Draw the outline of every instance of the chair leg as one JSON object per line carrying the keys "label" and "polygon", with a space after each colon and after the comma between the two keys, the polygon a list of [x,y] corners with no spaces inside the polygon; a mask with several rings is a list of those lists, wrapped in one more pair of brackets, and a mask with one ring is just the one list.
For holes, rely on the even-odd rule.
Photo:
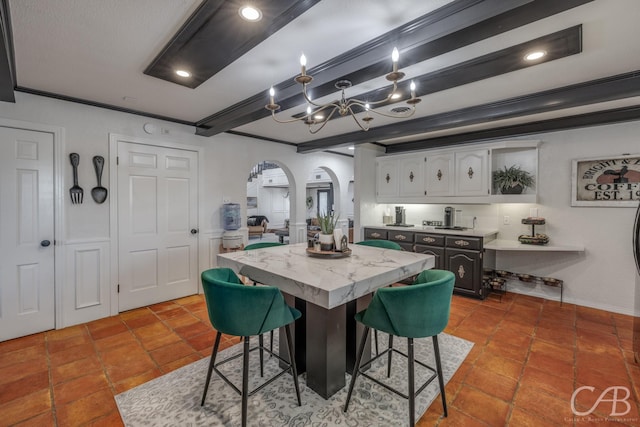
{"label": "chair leg", "polygon": [[374,334],[375,352],[376,357],[379,353],[378,336],[378,331],[376,330],[374,330]]}
{"label": "chair leg", "polygon": [[359,370],[367,339],[370,329],[368,326],[365,326],[363,334],[360,343],[358,351],[356,360],[352,374],[347,397],[344,408],[343,407],[343,412],[347,412],[350,401],[354,387],[356,379],[359,373]]}
{"label": "chair leg", "polygon": [[247,423],[248,401],[248,386],[249,364],[249,352],[250,348],[249,343],[249,337],[244,337],[243,360],[242,395],[242,413],[241,417],[242,427],[246,427]]}
{"label": "chair leg", "polygon": [[414,343],[412,338],[408,338],[408,387],[409,409],[409,425],[412,427],[415,425],[415,381],[414,370]]}
{"label": "chair leg", "polygon": [[[270,330],[270,352],[272,353],[273,351],[274,333],[273,329],[271,332]],[[272,355],[272,354],[270,354],[270,358]]]}
{"label": "chair leg", "polygon": [[287,344],[289,358],[291,366],[294,383],[298,404],[301,407],[301,400],[299,388],[298,377],[297,370],[295,362],[295,358],[291,333],[290,329],[290,325],[286,325],[285,329]]}
{"label": "chair leg", "polygon": [[213,369],[215,363],[215,359],[217,354],[222,333],[218,331],[216,337],[214,344],[213,350],[211,356],[207,374],[201,405],[202,407],[204,404],[209,385]]}
{"label": "chair leg", "polygon": [[264,375],[264,371],[263,367],[264,361],[264,345],[263,336],[261,333],[258,337],[259,343],[259,349],[260,369],[260,376],[263,377]]}
{"label": "chair leg", "polygon": [[[392,351],[388,351],[388,360],[387,377],[389,378],[391,374],[392,355],[393,353]],[[393,346],[393,335],[389,334],[388,345],[388,349],[390,350]]]}
{"label": "chair leg", "polygon": [[438,342],[437,335],[433,335],[433,340],[434,354],[435,356],[437,373],[439,381],[441,395],[443,406],[444,417],[447,417],[448,413],[447,412],[447,408],[445,392],[445,388],[442,368],[441,365],[441,361]]}

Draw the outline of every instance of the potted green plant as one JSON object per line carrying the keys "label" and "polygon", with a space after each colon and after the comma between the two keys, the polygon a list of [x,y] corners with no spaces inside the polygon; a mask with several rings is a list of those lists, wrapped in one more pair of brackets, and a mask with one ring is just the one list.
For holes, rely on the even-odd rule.
{"label": "potted green plant", "polygon": [[334,240],[334,230],[336,229],[336,225],[338,221],[338,216],[332,213],[330,214],[323,213],[318,216],[318,220],[321,231],[319,234],[319,238],[322,251],[329,251],[333,250]]}
{"label": "potted green plant", "polygon": [[535,179],[532,174],[525,170],[523,170],[518,166],[514,165],[509,167],[504,166],[504,169],[500,169],[493,172],[493,179],[494,187],[500,190],[501,194],[521,194],[525,189],[530,187],[533,188],[535,184]]}

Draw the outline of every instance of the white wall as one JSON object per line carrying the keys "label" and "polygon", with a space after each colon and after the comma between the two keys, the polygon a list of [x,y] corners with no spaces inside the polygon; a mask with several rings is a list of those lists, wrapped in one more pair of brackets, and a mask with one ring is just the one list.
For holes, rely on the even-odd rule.
{"label": "white wall", "polygon": [[[346,203],[349,178],[353,177],[353,160],[349,157],[326,153],[296,154],[295,147],[225,134],[209,138],[196,136],[194,127],[157,120],[135,115],[17,92],[15,104],[0,102],[0,117],[61,128],[63,169],[54,173],[63,173],[65,190],[72,185],[72,172],[68,157],[70,152],[80,153],[79,182],[87,189],[96,182],[91,158],[96,155],[102,155],[106,161],[102,184],[110,183],[109,134],[130,136],[151,143],[169,143],[203,147],[203,155],[199,164],[201,170],[199,218],[199,270],[213,266],[223,230],[220,211],[224,198],[242,205],[241,217],[246,218],[247,177],[253,165],[264,160],[276,162],[287,172],[290,184],[290,204],[293,232],[289,239],[293,242],[306,240],[305,183],[310,171],[321,166],[333,171],[339,203]],[[116,230],[110,229],[110,201],[116,196],[110,187],[108,201],[100,205],[85,195],[85,204],[72,206],[65,192],[57,196],[64,198],[64,230],[56,230],[56,244],[66,248],[69,257],[79,249],[99,251],[99,258],[105,260],[104,271],[99,274],[110,296],[103,304],[100,317],[117,312],[117,297],[114,291],[118,279],[109,273],[111,260],[109,255],[117,237]],[[66,270],[55,285],[59,301],[73,301],[74,284],[64,279],[75,277],[74,269],[83,268],[67,262]],[[59,306],[58,328],[96,318],[95,312],[89,316],[71,308]],[[145,133],[142,126],[146,123],[153,123],[159,131],[151,135]]]}
{"label": "white wall", "polygon": [[[521,139],[542,141],[539,153],[538,204],[450,205],[462,209],[463,225],[470,226],[474,215],[478,220],[478,227],[499,229],[499,239],[516,240],[520,234],[530,234],[530,227],[520,224],[521,219],[530,216],[530,208],[538,208],[538,216],[546,218],[546,225],[535,230],[549,235],[553,245],[585,245],[585,252],[516,253],[512,252],[498,252],[496,261],[499,268],[518,273],[528,273],[542,277],[549,276],[565,280],[564,301],[633,315],[635,269],[631,243],[635,208],[623,207],[571,207],[571,168],[573,159],[596,157],[610,158],[626,153],[640,154],[640,145],[636,137],[640,132],[640,121],[632,122],[527,136]],[[406,204],[407,222],[420,224],[423,219],[442,220],[444,205],[416,205]],[[559,290],[541,284],[533,286],[517,281],[510,281],[508,289],[551,299],[559,299]],[[361,208],[362,216],[369,218],[362,225],[382,223],[382,212],[389,207],[393,213],[393,205],[379,204],[373,209],[366,207],[366,214]],[[510,217],[510,225],[502,224],[505,215]],[[359,163],[356,157],[356,172]]]}

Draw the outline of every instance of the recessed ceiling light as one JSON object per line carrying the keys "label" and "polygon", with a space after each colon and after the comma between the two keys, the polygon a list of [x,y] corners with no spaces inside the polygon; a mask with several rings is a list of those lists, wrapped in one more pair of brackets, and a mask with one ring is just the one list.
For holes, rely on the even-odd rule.
{"label": "recessed ceiling light", "polygon": [[525,55],[525,60],[530,61],[536,60],[541,58],[545,56],[547,52],[543,51],[534,51]]}
{"label": "recessed ceiling light", "polygon": [[350,146],[346,148],[348,148],[348,150],[353,150],[356,148],[354,146]]}
{"label": "recessed ceiling light", "polygon": [[401,94],[396,92],[397,93],[394,93],[391,97],[391,99],[397,99],[401,98],[402,95]]}
{"label": "recessed ceiling light", "polygon": [[243,6],[239,9],[239,13],[242,18],[248,21],[252,22],[259,21],[262,17],[262,12],[258,9],[252,6]]}
{"label": "recessed ceiling light", "polygon": [[314,119],[320,121],[320,120],[324,120],[324,115],[320,114],[316,114],[314,117]]}
{"label": "recessed ceiling light", "polygon": [[181,77],[190,77],[191,75],[192,74],[187,71],[183,70],[176,70],[176,74]]}

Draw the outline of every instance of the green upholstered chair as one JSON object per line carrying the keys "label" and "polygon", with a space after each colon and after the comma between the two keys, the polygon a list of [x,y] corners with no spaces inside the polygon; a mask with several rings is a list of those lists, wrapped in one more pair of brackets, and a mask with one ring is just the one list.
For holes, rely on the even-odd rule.
{"label": "green upholstered chair", "polygon": [[[354,318],[365,326],[360,343],[344,409],[347,412],[356,379],[361,375],[381,385],[391,391],[409,400],[409,420],[412,427],[415,423],[415,397],[437,377],[443,404],[444,416],[447,416],[446,398],[437,336],[447,326],[455,277],[452,272],[441,270],[429,270],[420,274],[417,281],[412,285],[400,287],[387,287],[378,289],[367,309],[356,314]],[[390,376],[390,356],[394,351],[408,358],[408,395],[403,394],[369,375],[365,371],[370,364],[387,353],[389,354],[388,376]],[[386,332],[392,336],[407,337],[407,355],[391,346],[386,350],[361,366],[362,357],[370,328]],[[414,339],[432,337],[436,364],[436,369],[414,359]],[[417,363],[433,372],[429,379],[415,391],[414,363]]]}
{"label": "green upholstered chair", "polygon": [[259,242],[250,244],[244,247],[244,250],[252,250],[270,247],[277,246],[281,246],[285,245],[283,243],[275,242]]}
{"label": "green upholstered chair", "polygon": [[[283,243],[275,242],[259,242],[251,244],[245,246],[244,251],[253,250],[277,246],[283,246],[284,244]],[[273,345],[274,335],[272,330],[270,333],[270,351],[274,350],[273,349]],[[254,286],[257,284],[254,280],[253,284]]]}
{"label": "green upholstered chair", "polygon": [[360,245],[376,247],[383,248],[387,249],[402,250],[402,247],[397,243],[392,241],[379,239],[372,240],[366,240],[355,243]]}
{"label": "green upholstered chair", "polygon": [[[380,239],[373,239],[371,240],[366,240],[358,242],[355,244],[366,246],[376,247],[386,249],[399,250],[403,250],[401,246],[397,243],[392,241]],[[377,331],[374,331],[374,339],[375,351],[376,355],[379,354],[378,336]]]}
{"label": "green upholstered chair", "polygon": [[[242,427],[246,426],[247,416],[247,398],[287,372],[291,372],[296,392],[298,405],[301,403],[296,366],[290,328],[290,324],[301,317],[301,312],[287,305],[279,289],[269,286],[244,286],[235,273],[229,268],[214,268],[203,272],[201,276],[210,321],[217,332],[207,374],[201,405],[204,404],[213,370],[242,397]],[[255,350],[264,351],[261,340],[258,347],[250,349],[250,336],[258,336],[284,326],[288,351],[289,361],[283,359],[276,354],[271,353],[280,360],[283,369],[252,391],[248,391],[249,352]],[[243,363],[242,385],[240,389],[218,370],[218,366],[240,357],[240,354],[215,363],[222,334],[243,337],[244,342],[242,355]]]}

